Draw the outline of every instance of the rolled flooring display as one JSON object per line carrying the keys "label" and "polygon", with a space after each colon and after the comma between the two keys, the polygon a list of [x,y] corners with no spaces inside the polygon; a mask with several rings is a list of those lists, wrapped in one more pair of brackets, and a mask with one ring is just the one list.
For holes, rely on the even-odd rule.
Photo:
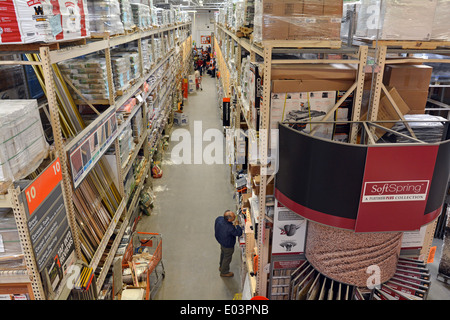
{"label": "rolled flooring display", "polygon": [[400,253],[402,236],[403,232],[375,233],[356,233],[352,231],[328,226],[309,221],[306,242],[305,254],[307,259],[313,266],[318,271],[327,277],[336,281],[359,287],[365,287],[378,284],[377,282],[384,283],[394,275]]}

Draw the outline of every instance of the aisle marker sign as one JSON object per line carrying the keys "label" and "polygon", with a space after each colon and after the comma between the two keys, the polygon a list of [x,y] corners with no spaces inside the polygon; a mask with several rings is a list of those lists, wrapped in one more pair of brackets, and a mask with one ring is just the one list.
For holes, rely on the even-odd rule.
{"label": "aisle marker sign", "polygon": [[62,186],[61,163],[58,157],[28,186],[22,192],[28,219],[27,224],[30,234],[31,245],[33,249],[38,270],[42,273],[46,268],[49,275],[53,290],[56,290],[58,286],[65,274],[67,269],[74,261],[74,242],[67,218]]}
{"label": "aisle marker sign", "polygon": [[62,181],[61,165],[58,157],[31,185],[24,189],[24,193],[26,197],[26,202],[27,202],[29,214],[32,215],[36,209],[42,203],[58,184]]}

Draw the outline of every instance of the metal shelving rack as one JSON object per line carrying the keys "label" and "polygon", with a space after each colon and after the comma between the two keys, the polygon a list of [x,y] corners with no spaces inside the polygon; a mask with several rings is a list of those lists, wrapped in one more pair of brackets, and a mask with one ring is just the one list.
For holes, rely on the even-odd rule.
{"label": "metal shelving rack", "polygon": [[[353,93],[354,101],[350,124],[349,143],[357,143],[358,134],[366,124],[360,121],[365,78],[373,74],[368,122],[374,123],[371,129],[375,129],[382,93],[392,101],[389,93],[383,85],[383,71],[386,64],[394,63],[429,62],[437,62],[450,63],[450,59],[446,60],[439,59],[429,60],[408,57],[404,59],[389,59],[389,55],[400,53],[408,54],[421,52],[434,53],[449,53],[448,43],[443,43],[443,48],[433,49],[426,46],[411,49],[405,48],[400,49],[391,47],[389,42],[383,42],[383,45],[363,43],[354,44],[337,41],[264,41],[259,45],[252,43],[247,39],[238,37],[226,27],[216,23],[215,35],[219,38],[215,43],[226,42],[221,46],[230,47],[238,46],[235,54],[236,66],[240,66],[241,51],[245,50],[249,53],[251,62],[260,61],[263,66],[263,86],[262,103],[260,109],[260,120],[258,148],[260,152],[261,170],[267,168],[270,137],[267,133],[269,128],[272,66],[287,64],[325,64],[342,63],[356,65],[356,77],[353,84],[340,99],[322,121],[329,121],[331,116],[348,96]],[[264,236],[259,236],[257,241],[258,263],[259,269],[256,273],[256,281],[251,286],[252,294],[266,296],[269,270],[269,251],[268,234],[271,230],[265,228],[265,222],[271,222],[270,218],[266,216],[266,186],[274,179],[274,175],[266,174],[262,170],[259,196],[258,197],[258,234]],[[350,59],[329,59],[325,58],[311,59],[276,59],[276,53],[320,53],[322,58],[329,53],[346,55]],[[419,253],[426,256],[431,248],[436,220],[427,226],[423,247]],[[237,82],[221,80],[225,90],[231,93],[233,88],[240,85],[238,76]],[[240,105],[240,99],[238,99],[236,110],[237,125],[241,116]],[[228,67],[227,61],[218,61],[221,73]],[[242,113],[247,123],[248,128],[254,131],[245,114]],[[250,260],[247,256],[247,269],[251,271]],[[216,51],[221,51],[220,45],[216,45]],[[414,133],[410,129],[411,135],[415,137]],[[399,119],[404,120],[401,114]],[[405,121],[406,127],[410,126]],[[368,139],[368,143],[374,142]],[[315,134],[313,129],[311,134]],[[372,59],[373,63],[368,62]],[[394,44],[398,45],[398,41]],[[229,87],[225,87],[229,83]]]}
{"label": "metal shelving rack", "polygon": [[[80,262],[82,256],[75,218],[74,207],[72,199],[73,189],[71,177],[67,165],[67,153],[72,146],[82,139],[83,135],[103,120],[110,111],[115,111],[137,92],[141,90],[148,79],[174,55],[179,63],[176,72],[182,72],[189,60],[185,55],[189,52],[185,47],[190,47],[191,39],[191,22],[187,23],[177,24],[162,28],[155,28],[148,30],[139,30],[131,34],[120,35],[89,41],[81,45],[69,45],[65,48],[51,49],[49,44],[16,45],[0,46],[0,51],[22,53],[40,53],[40,61],[0,61],[4,65],[12,65],[16,64],[42,66],[47,94],[48,105],[55,146],[55,153],[60,159],[61,163],[63,196],[70,228],[75,238],[75,255]],[[64,141],[62,134],[52,68],[53,64],[77,57],[100,51],[104,52],[106,60],[109,90],[109,107],[91,123],[68,142]],[[121,221],[120,229],[105,261],[95,284],[98,292],[102,286],[131,215],[137,205],[139,196],[149,171],[153,154],[145,145],[150,131],[146,129],[147,123],[146,98],[156,86],[152,86],[143,98],[143,102],[139,104],[125,122],[129,121],[138,112],[143,111],[144,130],[134,151],[128,161],[128,166],[123,169],[119,155],[118,133],[110,143],[115,145],[118,177],[118,187],[122,199],[89,265],[94,271],[98,266],[110,239],[118,225]],[[25,280],[29,278],[32,290],[32,297],[38,300],[49,299],[66,299],[68,294],[67,290],[55,297],[46,297],[44,291],[41,279],[37,269],[26,220],[24,205],[19,198],[20,188],[10,188],[7,194],[0,196],[0,207],[8,207],[13,209],[16,221],[27,270],[27,274],[22,276]],[[113,87],[113,73],[111,63],[111,51],[118,45],[129,43],[134,41],[138,42],[141,76],[123,95],[114,100]],[[151,38],[153,44],[154,36],[163,37],[165,33],[176,30],[181,31],[187,36],[183,39],[178,39],[173,48],[164,48],[165,55],[145,74],[143,66],[143,58],[141,48],[141,40],[145,38]],[[130,200],[124,194],[123,178],[130,169],[139,151],[144,146],[144,156],[148,159],[143,176],[136,188],[128,209],[126,203]],[[163,116],[167,119],[172,109],[171,96],[171,90],[175,89],[176,76],[172,75],[164,101],[164,112]],[[182,52],[175,50],[178,43],[184,48]],[[105,104],[104,100],[99,103],[91,100],[91,104]],[[123,123],[118,129],[119,134],[123,129]],[[162,138],[158,136],[153,139],[157,141]],[[8,279],[2,279],[3,284]]]}

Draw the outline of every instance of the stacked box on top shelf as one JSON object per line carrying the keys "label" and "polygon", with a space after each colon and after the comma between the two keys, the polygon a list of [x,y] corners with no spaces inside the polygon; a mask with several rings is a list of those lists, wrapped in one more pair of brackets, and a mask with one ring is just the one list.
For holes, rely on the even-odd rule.
{"label": "stacked box on top shelf", "polygon": [[146,29],[150,27],[151,27],[151,19],[150,10],[149,6],[141,3],[131,3],[131,7],[132,9],[134,22],[139,29]]}
{"label": "stacked box on top shelf", "polygon": [[297,1],[263,0],[256,0],[255,7],[254,25],[261,28],[254,35],[254,41],[259,42],[266,40],[340,40],[340,33],[343,8],[343,0],[301,0]]}
{"label": "stacked box on top shelf", "polygon": [[49,146],[45,139],[44,133],[38,108],[37,100],[0,100],[0,192],[4,193],[11,182],[24,178],[37,169],[40,164],[47,155]]}
{"label": "stacked box on top shelf", "polygon": [[2,18],[0,44],[26,43],[41,42],[52,42],[78,39],[90,36],[90,28],[86,21],[88,17],[88,9],[85,1],[81,0],[77,2],[52,0],[33,1],[19,0],[14,0],[10,1],[0,1],[0,9]]}
{"label": "stacked box on top shelf", "polygon": [[121,10],[120,5],[118,0],[88,0],[89,18],[89,25],[92,32],[101,34],[105,33],[109,33],[109,35],[124,34],[124,26],[121,19]]}
{"label": "stacked box on top shelf", "polygon": [[[358,11],[357,24],[355,36],[359,38],[373,40],[377,39],[382,40],[417,41],[441,40],[450,41],[450,21],[449,17],[450,1],[446,0],[429,0],[425,1],[405,0],[388,0],[380,2],[375,0],[362,0]],[[376,11],[380,14],[375,15]]]}
{"label": "stacked box on top shelf", "polygon": [[129,31],[133,30],[136,26],[135,22],[134,21],[133,13],[131,5],[131,2],[128,0],[120,0],[121,18],[121,20],[123,24],[124,29]]}
{"label": "stacked box on top shelf", "polygon": [[[100,100],[109,99],[109,90],[105,58],[96,54],[86,56],[67,60],[60,63],[58,65],[63,75],[65,75],[80,92],[84,98],[90,101],[95,100]],[[78,95],[74,92],[73,96],[74,98]]]}

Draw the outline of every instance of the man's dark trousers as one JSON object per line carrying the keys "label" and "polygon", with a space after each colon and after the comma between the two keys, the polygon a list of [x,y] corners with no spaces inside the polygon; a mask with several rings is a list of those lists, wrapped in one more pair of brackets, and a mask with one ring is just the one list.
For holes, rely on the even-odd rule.
{"label": "man's dark trousers", "polygon": [[234,247],[230,248],[227,248],[221,245],[220,264],[220,272],[221,274],[225,274],[230,272],[230,265],[234,251]]}

